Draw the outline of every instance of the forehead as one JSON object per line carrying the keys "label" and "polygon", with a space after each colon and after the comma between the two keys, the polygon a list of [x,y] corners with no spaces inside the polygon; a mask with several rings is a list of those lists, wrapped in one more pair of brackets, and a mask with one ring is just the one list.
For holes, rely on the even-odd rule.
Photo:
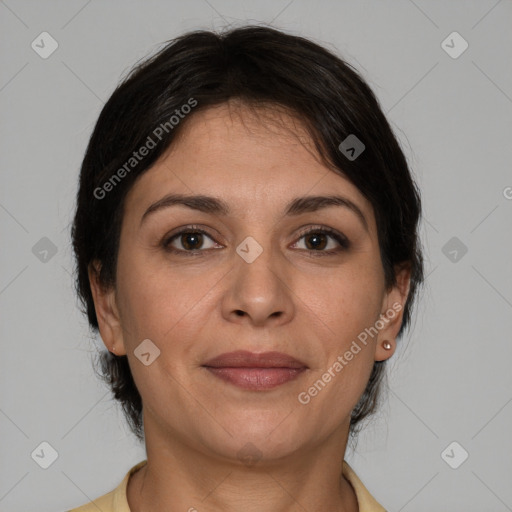
{"label": "forehead", "polygon": [[243,105],[222,104],[193,114],[186,122],[166,153],[148,170],[138,178],[127,196],[126,203],[130,210],[140,210],[170,192],[211,195],[222,198],[231,205],[234,213],[244,215],[250,209],[254,215],[260,209],[279,208],[279,203],[288,203],[291,198],[312,194],[316,195],[341,193],[359,205],[369,219],[372,214],[372,206],[348,179],[324,165],[305,126],[297,117],[270,107],[262,108],[255,111]]}

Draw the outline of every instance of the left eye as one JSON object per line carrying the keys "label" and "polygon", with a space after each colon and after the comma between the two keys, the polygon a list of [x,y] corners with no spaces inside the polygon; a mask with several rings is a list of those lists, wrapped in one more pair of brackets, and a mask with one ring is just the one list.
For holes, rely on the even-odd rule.
{"label": "left eye", "polygon": [[[299,240],[305,239],[306,247],[303,249],[313,252],[323,252],[330,253],[349,248],[349,241],[343,236],[335,231],[324,229],[313,229],[302,234]],[[328,238],[335,241],[334,246],[328,247]]]}

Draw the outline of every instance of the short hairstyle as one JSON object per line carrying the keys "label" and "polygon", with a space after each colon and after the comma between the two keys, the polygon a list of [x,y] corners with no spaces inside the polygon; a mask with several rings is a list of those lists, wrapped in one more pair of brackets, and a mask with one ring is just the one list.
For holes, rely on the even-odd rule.
{"label": "short hairstyle", "polygon": [[[401,264],[410,268],[410,285],[398,338],[410,323],[412,306],[424,278],[423,259],[418,231],[421,208],[420,196],[401,148],[372,90],[353,67],[325,48],[305,38],[267,27],[249,25],[218,33],[202,30],[189,32],[168,42],[152,56],[137,63],[118,86],[102,109],[89,141],[81,167],[75,214],[71,232],[75,261],[75,288],[92,330],[99,331],[88,275],[88,267],[95,259],[101,264],[98,277],[103,287],[115,287],[116,266],[125,198],[136,179],[152,166],[171,144],[188,120],[200,111],[235,100],[256,109],[267,106],[286,110],[302,120],[324,164],[353,183],[372,205],[376,221],[380,251],[387,289],[397,284],[394,265]],[[142,401],[132,376],[127,356],[117,356],[106,351],[99,356],[99,375],[110,387],[116,400],[120,402],[131,430],[140,441],[144,440]],[[355,436],[361,421],[375,411],[378,404],[386,361],[376,361],[365,390],[351,414],[350,433]],[[356,158],[349,158],[338,147],[351,134],[364,143],[364,151]],[[134,152],[143,146],[150,147],[149,138],[154,144],[148,155],[136,162],[130,160]]]}

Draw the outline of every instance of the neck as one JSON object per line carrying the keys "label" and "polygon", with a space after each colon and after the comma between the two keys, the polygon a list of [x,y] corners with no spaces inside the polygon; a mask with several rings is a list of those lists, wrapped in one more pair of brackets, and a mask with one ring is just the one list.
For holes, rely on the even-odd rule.
{"label": "neck", "polygon": [[348,431],[341,442],[339,434],[319,445],[276,459],[262,457],[252,465],[209,453],[174,437],[171,441],[155,434],[155,430],[145,423],[146,437],[147,463],[131,476],[128,484],[127,497],[131,512],[160,512],[172,510],[226,512],[259,512],[266,509],[275,512],[303,512],[307,510],[330,510],[340,512],[358,512],[357,498],[352,487],[342,474],[343,456],[345,452]]}

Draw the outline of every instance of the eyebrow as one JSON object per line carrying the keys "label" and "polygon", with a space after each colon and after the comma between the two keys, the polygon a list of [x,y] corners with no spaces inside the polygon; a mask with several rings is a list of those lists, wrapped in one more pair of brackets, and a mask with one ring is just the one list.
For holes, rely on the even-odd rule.
{"label": "eyebrow", "polygon": [[[140,226],[151,214],[163,209],[178,205],[206,213],[225,216],[229,215],[231,211],[229,205],[221,199],[214,196],[200,195],[168,194],[148,207],[141,219]],[[337,195],[328,195],[326,196],[308,196],[298,197],[291,200],[286,207],[285,216],[297,216],[304,213],[315,212],[322,209],[335,206],[347,208],[355,214],[359,219],[367,232],[369,231],[367,221],[361,209],[352,201],[345,197]]]}

